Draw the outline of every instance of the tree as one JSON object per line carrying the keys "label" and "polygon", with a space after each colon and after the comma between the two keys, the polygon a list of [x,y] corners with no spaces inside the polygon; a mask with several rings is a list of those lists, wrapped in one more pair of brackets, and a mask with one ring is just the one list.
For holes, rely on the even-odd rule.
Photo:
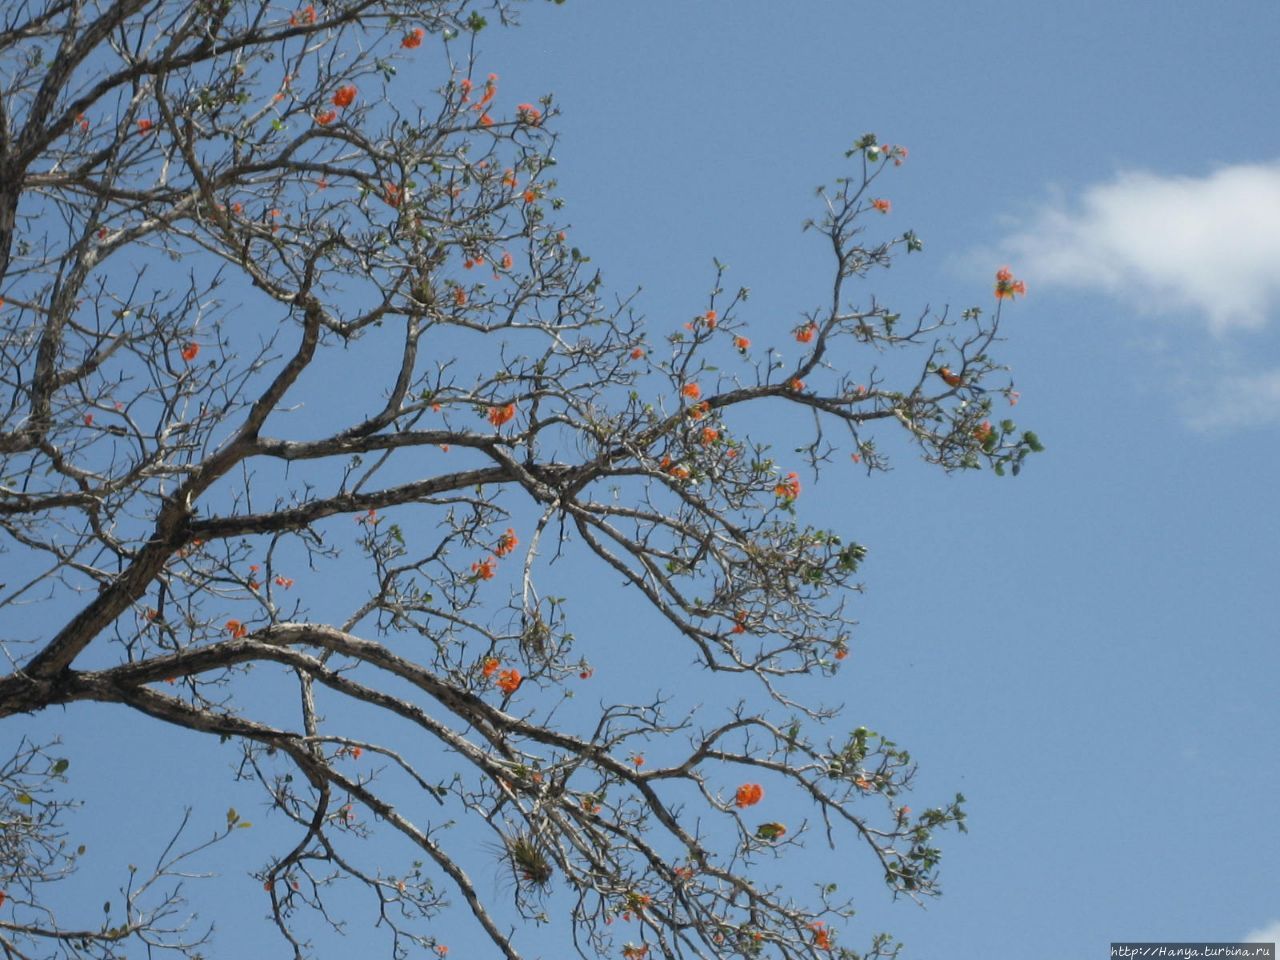
{"label": "tree", "polygon": [[[0,441],[9,673],[0,679],[0,715],[20,724],[23,715],[95,700],[237,745],[239,778],[257,782],[268,800],[255,891],[296,957],[309,954],[314,926],[377,919],[397,957],[418,947],[446,954],[432,923],[451,906],[468,915],[506,958],[519,957],[518,917],[545,918],[550,899],[563,904],[581,956],[860,956],[835,940],[852,907],[830,885],[808,900],[771,883],[762,865],[807,840],[862,844],[895,895],[936,893],[936,830],[963,822],[962,797],[913,815],[900,801],[915,772],[908,753],[866,727],[830,734],[833,713],[796,699],[793,678],[836,671],[850,643],[845,601],[865,550],[799,518],[802,484],[837,457],[880,471],[879,431],[901,431],[941,468],[1017,470],[1038,439],[992,417],[993,398],[1017,399],[993,356],[1002,302],[1023,289],[1007,270],[997,275],[996,310],[903,318],[877,302],[854,304],[849,285],[921,244],[911,232],[883,242],[865,241],[862,224],[888,210],[871,188],[907,151],[862,136],[810,227],[830,243],[832,287],[792,332],[802,359],[788,365],[749,342],[747,292],[713,288],[680,329],[653,331],[627,299],[608,304],[600,277],[557,222],[551,98],[509,105],[495,76],[474,76],[470,43],[487,22],[470,0],[342,0],[287,9],[257,0],[32,0],[6,8],[0,45],[0,307],[4,412]],[[65,832],[75,760],[24,736],[4,768],[0,941],[7,956],[111,957],[160,947],[199,957],[208,929],[192,923],[184,872],[204,849],[249,825],[233,808],[210,840],[152,838],[163,853],[150,875],[130,876],[104,919],[58,897],[80,854]],[[613,677],[596,709],[571,694],[609,650],[573,636],[573,598],[551,595],[559,568],[588,564],[686,644],[708,676],[701,713],[678,718]],[[794,463],[778,463],[746,427],[764,405],[810,430]],[[446,57],[439,90],[423,97],[396,69],[436,48]],[[812,810],[824,830],[753,815],[766,791]],[[489,901],[473,878],[496,861],[509,877],[510,903]],[[388,834],[409,851],[394,869],[368,850]],[[763,692],[760,709],[732,700],[743,678]],[[495,2],[484,13],[507,23],[512,10]],[[491,836],[479,854],[460,834]],[[866,956],[894,952],[877,937]]]}

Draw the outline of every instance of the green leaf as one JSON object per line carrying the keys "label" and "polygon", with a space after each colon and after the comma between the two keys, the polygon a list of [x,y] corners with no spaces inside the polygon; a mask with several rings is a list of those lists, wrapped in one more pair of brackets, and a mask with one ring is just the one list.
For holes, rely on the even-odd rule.
{"label": "green leaf", "polygon": [[30,805],[34,802],[32,797],[28,793],[22,792],[16,798],[17,802],[22,805]]}
{"label": "green leaf", "polygon": [[60,775],[66,771],[69,766],[69,760],[60,757],[54,764],[51,771],[53,775]]}

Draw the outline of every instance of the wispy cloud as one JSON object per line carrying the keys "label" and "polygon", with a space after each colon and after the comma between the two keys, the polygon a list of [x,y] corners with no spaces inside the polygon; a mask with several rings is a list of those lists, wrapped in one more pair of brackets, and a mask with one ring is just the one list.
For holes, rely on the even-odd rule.
{"label": "wispy cloud", "polygon": [[1280,367],[1258,373],[1236,372],[1223,373],[1204,393],[1193,397],[1193,402],[1187,405],[1187,422],[1194,428],[1205,430],[1229,429],[1280,422]]}
{"label": "wispy cloud", "polygon": [[1076,202],[1065,200],[1041,206],[1004,245],[1021,274],[1034,284],[1105,291],[1137,311],[1149,314],[1188,311],[1202,319],[1215,334],[1263,327],[1280,313],[1280,163],[1226,166],[1203,177],[1161,175],[1147,172],[1129,172],[1085,189]]}
{"label": "wispy cloud", "polygon": [[1246,934],[1241,942],[1268,943],[1280,943],[1280,919],[1265,927],[1254,930]]}

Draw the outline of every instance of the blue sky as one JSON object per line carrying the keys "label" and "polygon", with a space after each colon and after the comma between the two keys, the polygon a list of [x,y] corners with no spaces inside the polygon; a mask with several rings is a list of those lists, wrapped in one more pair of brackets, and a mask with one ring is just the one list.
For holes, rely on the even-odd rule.
{"label": "blue sky", "polygon": [[902,309],[986,303],[993,269],[1008,262],[1031,290],[1008,317],[1004,350],[1023,398],[1016,412],[1050,447],[1017,481],[938,475],[903,456],[888,476],[828,473],[805,505],[809,516],[850,532],[871,548],[855,654],[836,683],[851,717],[894,735],[921,761],[920,800],[961,789],[971,800],[971,833],[945,843],[944,896],[923,910],[866,891],[851,945],[884,928],[898,934],[912,957],[1103,956],[1110,940],[1230,940],[1279,931],[1280,901],[1273,875],[1280,841],[1267,813],[1280,785],[1275,679],[1280,667],[1274,622],[1276,426],[1280,419],[1280,128],[1270,121],[1280,100],[1280,9],[1269,3],[698,3],[652,2],[529,9],[521,30],[482,36],[480,65],[523,96],[554,90],[561,110],[560,179],[576,235],[617,290],[643,286],[640,305],[651,318],[688,313],[709,286],[712,255],[730,264],[729,283],[750,285],[752,325],[787,330],[823,293],[821,244],[798,231],[817,185],[839,176],[841,152],[863,131],[911,148],[908,162],[878,188],[895,204],[887,230],[916,229],[927,250],[870,281],[869,289]]}
{"label": "blue sky", "polygon": [[[1030,290],[1007,315],[1003,352],[1022,394],[1017,420],[1037,430],[1048,447],[1016,481],[985,475],[944,476],[902,454],[888,475],[830,470],[802,498],[801,518],[846,532],[870,548],[853,656],[817,694],[909,748],[922,767],[913,806],[969,796],[970,834],[944,837],[943,897],[923,909],[887,898],[873,865],[853,855],[840,882],[858,897],[859,918],[841,942],[857,947],[887,928],[920,960],[971,960],[991,956],[1103,957],[1110,941],[1280,938],[1279,837],[1270,817],[1280,785],[1274,603],[1280,522],[1274,503],[1280,397],[1280,101],[1280,8],[1269,2],[953,3],[576,2],[525,5],[522,28],[480,35],[478,72],[497,71],[512,102],[556,94],[560,190],[574,237],[620,295],[642,288],[636,305],[660,330],[700,309],[713,278],[713,256],[730,265],[727,286],[747,285],[753,337],[784,347],[803,311],[822,302],[829,268],[819,241],[799,228],[816,210],[812,189],[842,174],[842,153],[865,131],[910,148],[909,161],[880,183],[893,204],[885,234],[915,229],[926,250],[871,278],[866,290],[905,312],[989,303],[994,269],[1008,262]],[[93,815],[116,828],[104,848],[177,818],[167,781],[198,748],[219,777],[235,757],[176,735],[152,741],[145,725],[101,726],[107,711],[84,711],[94,722],[68,730],[59,716],[38,721],[68,734],[81,789],[97,790]],[[257,949],[271,936],[260,904],[235,906],[256,856],[241,839],[214,864],[226,875],[218,954]],[[607,601],[577,612],[597,628],[591,659],[644,680],[643,657],[619,657],[646,639],[647,620],[616,624]],[[462,918],[442,935],[455,959],[493,955]],[[701,674],[659,676],[676,696],[697,700]],[[423,48],[423,84],[441,82],[440,58]],[[796,860],[778,864],[799,889],[815,878]],[[146,757],[122,790],[116,763]],[[87,751],[106,728],[115,750]]]}

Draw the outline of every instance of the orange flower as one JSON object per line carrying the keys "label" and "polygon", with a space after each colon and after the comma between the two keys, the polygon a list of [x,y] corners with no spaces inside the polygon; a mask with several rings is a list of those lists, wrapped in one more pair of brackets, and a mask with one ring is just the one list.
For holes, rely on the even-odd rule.
{"label": "orange flower", "polygon": [[284,589],[289,589],[293,586],[295,581],[291,578],[280,575],[274,578],[273,582],[278,586]]}
{"label": "orange flower", "polygon": [[791,502],[798,498],[801,488],[797,472],[789,472],[784,480],[778,483],[775,487],[775,494],[780,498],[788,502]]}
{"label": "orange flower", "polygon": [[500,661],[493,657],[486,657],[481,664],[482,675],[487,679],[491,677],[498,670],[501,665]]}
{"label": "orange flower", "polygon": [[645,352],[644,348],[640,346],[636,346],[632,350],[630,354],[631,359],[638,360],[645,356]]}
{"label": "orange flower", "polygon": [[579,678],[582,680],[589,680],[594,674],[593,668],[588,667],[579,672]]}
{"label": "orange flower", "polygon": [[338,88],[331,98],[331,102],[338,108],[345,108],[350,106],[355,100],[357,93],[357,88],[353,85],[346,85]]}
{"label": "orange flower", "polygon": [[518,186],[518,181],[512,168],[507,168],[504,172],[502,181],[503,185],[507,186],[514,189]]}
{"label": "orange flower", "polygon": [[824,950],[832,950],[832,943],[830,934],[822,922],[815,922],[809,925],[814,933],[814,945],[818,948]]}
{"label": "orange flower", "polygon": [[1006,266],[997,271],[996,280],[995,294],[998,299],[1012,299],[1017,295],[1025,295],[1026,291],[1025,282],[1014,279],[1011,270]]}
{"label": "orange flower", "polygon": [[403,48],[412,49],[419,47],[422,43],[425,32],[424,28],[415,28],[402,38],[401,45]]}
{"label": "orange flower", "polygon": [[503,406],[492,406],[488,408],[487,417],[489,421],[495,428],[499,428],[515,417],[516,409],[514,402]]}
{"label": "orange flower", "polygon": [[522,198],[526,204],[530,204],[536,201],[538,197],[537,192],[532,187],[523,191]]}
{"label": "orange flower", "polygon": [[478,122],[481,126],[486,127],[491,126],[493,122],[491,116],[487,112],[481,115]]}
{"label": "orange flower", "polygon": [[497,545],[494,551],[498,557],[503,557],[514,551],[519,542],[513,528],[508,528],[506,532],[500,537]]}
{"label": "orange flower", "polygon": [[805,383],[801,378],[791,378],[786,384],[787,389],[796,392],[804,391]]}
{"label": "orange flower", "polygon": [[467,301],[467,295],[465,290],[460,287],[455,287],[453,294],[456,305],[461,306],[465,305]]}
{"label": "orange flower", "polygon": [[700,403],[696,404],[689,408],[688,413],[691,419],[695,420],[699,420],[706,416],[710,411],[710,407],[708,401],[703,401]]}
{"label": "orange flower", "polygon": [[734,346],[740,353],[744,353],[751,347],[751,342],[748,338],[740,336],[734,337]]}
{"label": "orange flower", "polygon": [[193,361],[199,353],[200,346],[193,342],[185,345],[181,352],[181,356],[184,361],[189,362]]}
{"label": "orange flower", "polygon": [[501,259],[501,266],[506,270],[512,269],[514,262],[512,255],[508,252],[504,252]]}
{"label": "orange flower", "polygon": [[719,430],[709,426],[703,428],[701,432],[701,443],[708,445],[719,439]]}
{"label": "orange flower", "polygon": [[811,321],[795,330],[795,339],[801,343],[808,343],[812,341],[817,331],[817,325]]}
{"label": "orange flower", "polygon": [[641,754],[637,753],[629,757],[630,762],[638,769],[645,764],[645,757]]}
{"label": "orange flower", "polygon": [[322,126],[327,125],[337,118],[337,111],[332,109],[315,114],[314,119],[316,124]]}
{"label": "orange flower", "polygon": [[741,634],[746,632],[747,611],[740,610],[736,612],[734,625],[731,632],[735,634]]}
{"label": "orange flower", "polygon": [[435,951],[440,958],[446,957],[449,951],[449,946],[441,944],[434,947]]}
{"label": "orange flower", "polygon": [[468,100],[473,87],[473,82],[468,78],[464,78],[460,81],[459,86],[462,92],[462,98],[464,102]]}
{"label": "orange flower", "polygon": [[94,421],[94,415],[91,413],[86,413],[83,417],[83,422],[85,426],[92,426]]}
{"label": "orange flower", "polygon": [[314,24],[317,19],[317,14],[313,4],[308,4],[305,8],[290,16],[290,26],[298,26],[303,23],[310,24]]}
{"label": "orange flower", "polygon": [[690,399],[697,400],[701,395],[701,389],[697,383],[690,382],[683,385],[680,390],[681,395]]}
{"label": "orange flower", "polygon": [[985,445],[993,433],[993,428],[990,421],[983,421],[973,432],[973,436],[980,444]]}
{"label": "orange flower", "polygon": [[532,126],[536,126],[540,124],[542,120],[542,112],[531,104],[526,103],[518,104],[516,109],[518,121]]}
{"label": "orange flower", "polygon": [[496,685],[505,693],[509,695],[514,693],[518,689],[522,683],[523,677],[518,669],[513,668],[509,670],[501,671]]}
{"label": "orange flower", "polygon": [[384,185],[384,201],[390,206],[397,209],[401,204],[403,196],[399,186],[387,181]]}
{"label": "orange flower", "polygon": [[233,619],[226,622],[225,627],[230,633],[233,639],[239,639],[245,637],[248,631],[246,626],[238,620]]}
{"label": "orange flower", "polygon": [[841,646],[834,651],[834,658],[837,660],[842,660],[848,657],[848,648]]}
{"label": "orange flower", "polygon": [[758,784],[743,784],[737,789],[735,799],[735,805],[739,808],[745,808],[759,803],[763,796],[763,788]]}
{"label": "orange flower", "polygon": [[482,561],[474,562],[471,565],[471,569],[475,578],[482,580],[490,580],[494,578],[496,571],[495,569],[496,561],[493,557],[489,557]]}
{"label": "orange flower", "polygon": [[144,135],[152,129],[154,123],[149,119],[144,118],[138,120],[137,123],[138,131],[139,135]]}
{"label": "orange flower", "polygon": [[871,203],[872,207],[883,214],[887,214],[890,212],[892,205],[890,201],[886,199],[874,199]]}

